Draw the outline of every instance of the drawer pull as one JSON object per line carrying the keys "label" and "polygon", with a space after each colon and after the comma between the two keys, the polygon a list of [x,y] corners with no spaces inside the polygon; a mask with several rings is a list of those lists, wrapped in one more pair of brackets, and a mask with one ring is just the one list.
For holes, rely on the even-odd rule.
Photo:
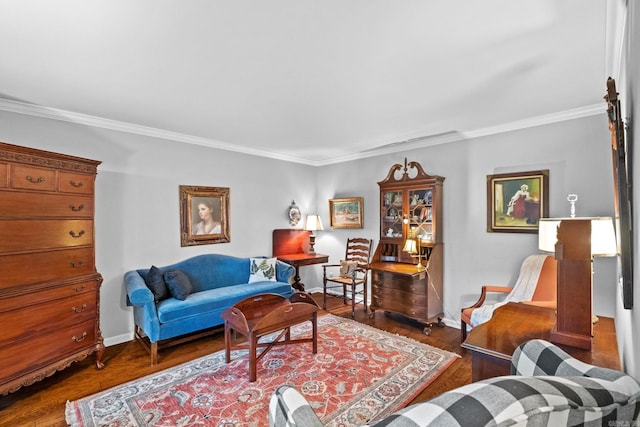
{"label": "drawer pull", "polygon": [[76,182],[72,180],[70,181],[70,185],[74,187],[79,188],[83,186],[83,182]]}
{"label": "drawer pull", "polygon": [[86,285],[84,284],[80,285],[82,286],[78,286],[74,288],[75,292],[81,292],[86,289]]}
{"label": "drawer pull", "polygon": [[82,204],[80,204],[80,205],[76,207],[77,206],[71,205],[69,206],[72,211],[78,212],[82,210],[85,206]]}
{"label": "drawer pull", "polygon": [[83,231],[82,229],[79,233],[75,233],[72,229],[69,233],[73,238],[78,238],[82,237],[85,233],[84,229]]}
{"label": "drawer pull", "polygon": [[78,268],[84,265],[84,261],[82,260],[78,260],[80,261],[70,261],[69,263],[72,268]]}
{"label": "drawer pull", "polygon": [[35,184],[43,182],[46,179],[43,177],[34,178],[31,176],[26,176],[26,180],[32,183],[36,183]]}
{"label": "drawer pull", "polygon": [[84,312],[87,308],[87,304],[83,304],[81,308],[78,308],[75,306],[72,307],[72,311],[75,313],[79,313]]}
{"label": "drawer pull", "polygon": [[72,337],[72,340],[77,343],[81,342],[85,340],[87,336],[87,332],[83,332],[83,335],[79,338],[78,338],[75,336]]}

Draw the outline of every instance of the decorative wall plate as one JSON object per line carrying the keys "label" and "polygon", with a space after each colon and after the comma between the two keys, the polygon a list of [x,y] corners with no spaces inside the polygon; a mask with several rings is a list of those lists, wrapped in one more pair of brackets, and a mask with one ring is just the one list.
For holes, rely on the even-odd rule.
{"label": "decorative wall plate", "polygon": [[301,218],[301,213],[299,208],[296,204],[294,200],[292,200],[292,202],[288,210],[288,215],[290,222],[291,226],[296,226]]}

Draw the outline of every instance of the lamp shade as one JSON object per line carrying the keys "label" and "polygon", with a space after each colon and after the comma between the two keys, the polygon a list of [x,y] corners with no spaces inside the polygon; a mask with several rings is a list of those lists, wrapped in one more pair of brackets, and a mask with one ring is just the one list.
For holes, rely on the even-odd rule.
{"label": "lamp shade", "polygon": [[304,229],[308,231],[322,231],[323,229],[321,218],[319,215],[307,215],[307,217]]}
{"label": "lamp shade", "polygon": [[591,220],[591,252],[592,256],[613,256],[617,255],[617,249],[615,236],[612,219],[611,217],[591,217],[589,218],[541,218],[539,222],[539,250],[546,252],[555,252],[555,246],[557,239],[557,230],[560,223],[564,221],[581,220]]}
{"label": "lamp shade", "polygon": [[411,253],[415,253],[417,252],[416,241],[413,239],[407,239],[403,248],[403,251]]}

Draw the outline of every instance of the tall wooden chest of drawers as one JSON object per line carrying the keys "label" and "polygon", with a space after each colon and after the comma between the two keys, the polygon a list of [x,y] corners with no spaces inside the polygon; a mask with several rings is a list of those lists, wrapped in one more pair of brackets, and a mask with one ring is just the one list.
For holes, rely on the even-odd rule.
{"label": "tall wooden chest of drawers", "polygon": [[94,244],[94,184],[99,162],[92,160],[7,144],[0,142],[0,326],[0,395],[9,393],[40,380],[96,352],[96,367],[102,368],[103,339],[99,325],[99,300],[102,277],[96,270]]}

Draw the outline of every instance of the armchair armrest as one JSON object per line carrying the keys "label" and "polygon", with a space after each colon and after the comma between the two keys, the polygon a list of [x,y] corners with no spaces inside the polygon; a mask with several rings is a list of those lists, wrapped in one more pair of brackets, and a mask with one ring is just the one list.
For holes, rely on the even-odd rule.
{"label": "armchair armrest", "polygon": [[481,291],[481,295],[477,302],[470,306],[462,309],[463,310],[475,308],[479,307],[483,305],[487,295],[489,292],[500,293],[509,293],[514,289],[510,287],[499,286],[493,285],[483,285]]}
{"label": "armchair armrest", "polygon": [[279,386],[271,397],[269,408],[269,426],[273,427],[288,426],[323,427],[323,425],[304,396],[295,389],[289,386]]}
{"label": "armchair armrest", "polygon": [[138,272],[134,270],[126,273],[124,277],[125,286],[126,288],[128,305],[143,306],[150,303],[154,303],[154,296]]}
{"label": "armchair armrest", "polygon": [[628,375],[623,372],[611,369],[598,367],[576,359],[552,343],[541,339],[534,339],[526,342],[517,347],[512,356],[511,369],[511,375],[532,376],[555,376],[570,377],[583,376],[615,382],[627,388],[630,394],[639,393],[640,385]]}

